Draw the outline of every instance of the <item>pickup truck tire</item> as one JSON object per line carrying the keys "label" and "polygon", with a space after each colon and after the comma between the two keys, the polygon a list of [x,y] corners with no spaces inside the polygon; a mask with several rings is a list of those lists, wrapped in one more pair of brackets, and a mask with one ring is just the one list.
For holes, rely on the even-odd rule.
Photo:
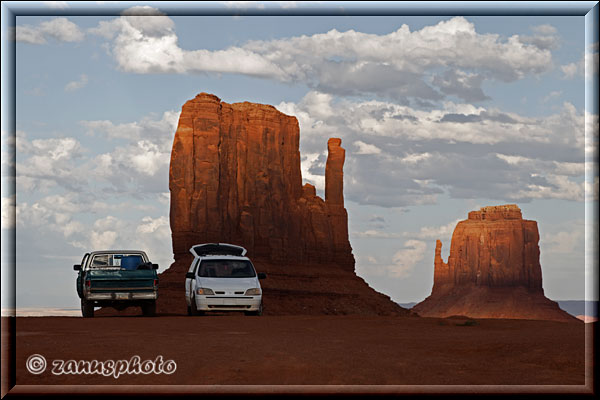
{"label": "pickup truck tire", "polygon": [[85,299],[81,299],[81,304],[82,316],[85,318],[90,318],[94,317],[94,308],[93,303],[89,302]]}
{"label": "pickup truck tire", "polygon": [[156,315],[156,303],[157,302],[153,301],[142,305],[142,314],[145,316],[151,317]]}

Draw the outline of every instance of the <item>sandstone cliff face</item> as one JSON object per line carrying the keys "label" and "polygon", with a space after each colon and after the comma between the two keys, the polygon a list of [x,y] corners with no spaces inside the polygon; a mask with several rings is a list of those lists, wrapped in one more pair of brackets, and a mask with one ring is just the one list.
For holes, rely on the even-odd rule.
{"label": "sandstone cliff face", "polygon": [[346,154],[339,139],[329,139],[326,169],[325,201],[316,195],[315,187],[309,184],[302,185],[299,146],[299,127],[296,118],[282,113],[268,105],[248,103],[226,104],[214,95],[202,93],[183,105],[172,149],[169,186],[171,194],[170,219],[175,263],[161,275],[160,312],[184,312],[183,296],[180,289],[191,260],[190,247],[195,244],[209,242],[226,242],[244,246],[258,270],[268,272],[269,278],[261,283],[265,290],[265,312],[280,313],[405,313],[387,297],[376,292],[354,274],[354,259],[348,237],[348,223],[343,194],[343,166]]}
{"label": "sandstone cliff face", "polygon": [[183,106],[173,146],[170,173],[171,208],[170,214],[175,260],[186,255],[193,244],[222,241],[226,238],[233,243],[242,243],[253,256],[268,259],[273,262],[336,263],[352,269],[353,263],[347,231],[347,217],[343,201],[343,177],[344,149],[340,148],[341,139],[330,139],[328,144],[329,154],[326,170],[326,200],[316,197],[314,188],[309,185],[303,188],[300,168],[299,129],[297,119],[281,113],[271,106],[248,103],[226,104],[213,95],[201,94]]}
{"label": "sandstone cliff face", "polygon": [[530,289],[543,292],[542,285],[541,267],[539,261],[539,235],[536,221],[522,220],[521,211],[515,204],[495,207],[485,207],[478,211],[470,212],[467,220],[459,222],[454,230],[448,264],[449,271],[455,285],[474,283],[480,286],[498,287],[511,286],[523,286]]}
{"label": "sandstone cliff face", "polygon": [[470,212],[467,220],[460,221],[453,232],[448,263],[444,262],[441,256],[442,243],[437,240],[434,262],[434,282],[431,295],[412,309],[421,315],[444,317],[454,315],[488,318],[520,318],[566,320],[572,319],[568,314],[559,309],[558,305],[545,297],[543,293],[541,267],[539,261],[539,235],[536,221],[522,220],[521,210],[515,204],[502,206],[484,207],[477,211]]}

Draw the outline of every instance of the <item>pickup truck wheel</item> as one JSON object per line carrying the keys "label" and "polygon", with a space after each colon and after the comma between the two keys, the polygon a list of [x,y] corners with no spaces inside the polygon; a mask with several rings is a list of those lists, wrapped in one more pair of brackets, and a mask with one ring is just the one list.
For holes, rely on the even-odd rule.
{"label": "pickup truck wheel", "polygon": [[93,303],[89,302],[84,299],[81,300],[81,304],[82,316],[85,318],[90,318],[94,317],[94,308]]}
{"label": "pickup truck wheel", "polygon": [[144,316],[148,316],[151,317],[156,315],[156,303],[157,302],[153,301],[152,302],[142,305],[142,313]]}

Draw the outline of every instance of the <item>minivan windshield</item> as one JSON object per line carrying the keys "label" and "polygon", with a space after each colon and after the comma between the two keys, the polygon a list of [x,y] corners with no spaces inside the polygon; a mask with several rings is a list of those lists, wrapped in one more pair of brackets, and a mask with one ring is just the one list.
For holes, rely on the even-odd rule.
{"label": "minivan windshield", "polygon": [[218,259],[216,260],[203,260],[200,264],[198,276],[203,277],[226,278],[244,278],[255,277],[256,275],[254,268],[250,262],[246,260],[230,260]]}

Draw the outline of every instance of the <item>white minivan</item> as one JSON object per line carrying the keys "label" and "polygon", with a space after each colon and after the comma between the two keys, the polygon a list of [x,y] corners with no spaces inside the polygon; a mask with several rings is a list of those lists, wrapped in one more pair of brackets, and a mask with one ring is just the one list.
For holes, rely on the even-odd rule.
{"label": "white minivan", "polygon": [[243,311],[248,315],[262,315],[262,290],[258,279],[266,279],[266,273],[257,273],[249,258],[245,256],[247,249],[235,245],[223,243],[207,243],[192,246],[190,250],[194,258],[186,275],[185,286],[185,292],[188,315],[201,315],[208,311]]}

